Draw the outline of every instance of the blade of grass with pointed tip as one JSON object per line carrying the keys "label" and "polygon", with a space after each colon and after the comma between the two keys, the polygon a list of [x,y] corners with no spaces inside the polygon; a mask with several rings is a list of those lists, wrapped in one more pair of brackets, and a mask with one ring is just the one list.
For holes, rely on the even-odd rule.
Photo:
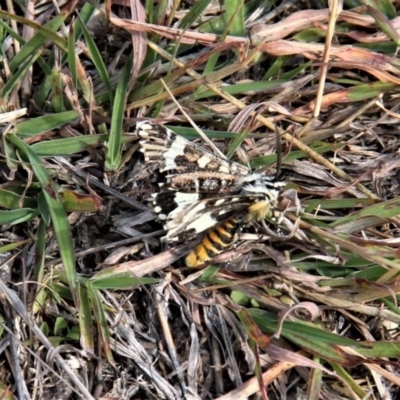
{"label": "blade of grass with pointed tip", "polygon": [[89,148],[102,145],[109,137],[108,135],[98,134],[100,135],[88,135],[75,137],[65,138],[39,142],[31,145],[32,150],[34,150],[37,155],[42,157],[51,156],[59,156],[76,154],[89,149]]}
{"label": "blade of grass with pointed tip", "polygon": [[158,283],[160,279],[152,278],[135,277],[128,272],[115,273],[115,267],[111,267],[103,270],[99,272],[90,278],[90,283],[93,288],[98,289],[125,289],[140,286],[142,285]]}
{"label": "blade of grass with pointed tip", "polygon": [[[198,139],[199,135],[194,128],[165,125],[174,132],[183,137],[187,139]],[[238,135],[235,133],[223,131],[211,130],[206,130],[202,130],[204,134],[210,138],[221,139],[234,139]]]}
{"label": "blade of grass with pointed tip", "polygon": [[39,48],[44,45],[45,41],[52,40],[58,47],[67,52],[67,43],[63,38],[56,33],[67,17],[67,15],[60,14],[51,19],[48,23],[43,26],[32,21],[0,10],[0,16],[8,17],[22,24],[30,27],[37,32],[21,49],[12,60],[9,65],[11,71],[13,72],[30,57],[34,54],[38,52]]}
{"label": "blade of grass with pointed tip", "polygon": [[366,7],[369,13],[371,13],[378,25],[378,26],[382,28],[377,20],[376,15],[375,17],[374,12],[382,13],[385,17],[389,19],[393,19],[397,16],[396,9],[393,4],[394,3],[390,0],[367,0],[366,2],[365,0]]}
{"label": "blade of grass with pointed tip", "polygon": [[75,32],[75,28],[76,24],[75,22],[70,24],[70,27],[68,35],[68,51],[67,55],[68,63],[68,67],[72,77],[72,82],[74,87],[76,88],[77,86],[77,79],[78,81],[77,72],[77,64],[76,60],[77,56],[75,52],[76,43]]}
{"label": "blade of grass with pointed tip", "polygon": [[50,213],[53,226],[59,246],[61,259],[67,274],[69,286],[74,297],[76,293],[76,281],[75,258],[71,233],[67,215],[63,207],[62,202],[55,186],[50,179],[45,168],[41,163],[40,159],[25,142],[23,142],[15,133],[7,136],[11,143],[15,145],[23,155],[27,157],[31,165],[34,174],[42,186],[42,193],[46,201]]}
{"label": "blade of grass with pointed tip", "polygon": [[[325,331],[322,329],[315,327],[313,323],[284,321],[281,335],[311,353],[331,362],[335,362],[341,365],[354,366],[359,364],[364,356],[372,358],[389,356],[395,358],[400,357],[400,343],[394,342],[387,342],[383,343],[377,342],[373,342],[366,344]],[[277,330],[278,316],[260,309],[250,309],[249,311],[251,316],[261,329],[274,334]],[[350,353],[339,351],[340,348],[346,348],[347,346],[361,355],[353,358]]]}
{"label": "blade of grass with pointed tip", "polygon": [[[270,81],[249,82],[223,86],[221,89],[222,91],[232,95],[236,95],[241,94],[248,92],[259,92],[276,89],[280,88],[286,81],[278,80]],[[214,91],[208,90],[195,95],[196,100],[204,99],[204,98],[217,96]]]}
{"label": "blade of grass with pointed tip", "polygon": [[113,110],[110,131],[109,140],[107,148],[105,167],[109,172],[115,170],[119,167],[121,160],[121,154],[122,132],[123,120],[128,92],[129,77],[132,67],[132,54],[130,54],[127,62],[122,72],[117,88],[114,99],[114,103],[112,109]]}
{"label": "blade of grass with pointed tip", "polygon": [[78,18],[77,23],[81,29],[87,45],[91,58],[101,79],[104,83],[108,91],[110,104],[114,103],[113,102],[113,95],[114,91],[111,84],[109,74],[102,57],[92,37],[78,14]]}
{"label": "blade of grass with pointed tip", "polygon": [[[342,365],[346,365],[346,359],[342,356],[338,354],[331,354],[334,350],[334,345],[349,346],[356,344],[357,342],[343,337],[326,332],[321,329],[306,326],[300,323],[285,321],[280,335],[296,343],[307,350],[311,348],[313,354],[325,359],[329,355],[331,361],[333,360]],[[278,326],[278,317],[268,312],[258,309],[249,309],[250,314],[261,330],[270,333],[275,333]]]}
{"label": "blade of grass with pointed tip", "polygon": [[33,136],[41,133],[50,131],[60,127],[66,124],[76,122],[80,117],[79,113],[74,110],[63,112],[30,119],[20,123],[15,126],[15,132],[18,136],[27,137]]}
{"label": "blade of grass with pointed tip", "polygon": [[396,196],[396,198],[366,207],[358,211],[344,217],[338,219],[329,225],[332,227],[339,227],[344,224],[359,220],[359,219],[367,217],[392,218],[400,215],[400,198]]}
{"label": "blade of grass with pointed tip", "polygon": [[334,370],[343,380],[343,381],[347,383],[354,393],[358,395],[360,399],[364,399],[368,398],[365,391],[353,378],[343,367],[337,364],[333,363],[331,363],[332,366]]}
{"label": "blade of grass with pointed tip", "polygon": [[47,103],[47,99],[52,89],[51,82],[51,69],[47,67],[48,71],[43,73],[46,75],[43,81],[36,93],[33,94],[33,101],[39,109],[44,109]]}
{"label": "blade of grass with pointed tip", "polygon": [[280,76],[282,70],[285,63],[290,57],[291,56],[278,56],[273,62],[271,66],[270,66],[265,74],[262,79],[264,81],[270,81],[273,77]]}
{"label": "blade of grass with pointed tip", "polygon": [[87,287],[88,293],[91,299],[91,303],[93,308],[94,316],[98,327],[98,331],[100,334],[101,347],[106,355],[107,360],[111,363],[113,363],[113,358],[110,346],[110,338],[109,329],[106,317],[102,300],[100,295],[98,289],[93,288],[88,281]]}
{"label": "blade of grass with pointed tip", "polygon": [[209,0],[200,0],[194,2],[193,5],[182,19],[178,26],[181,29],[185,29],[189,26],[193,24],[201,15],[203,11],[207,8],[211,1]]}
{"label": "blade of grass with pointed tip", "polygon": [[43,192],[40,192],[37,197],[38,199],[38,208],[40,212],[42,219],[47,226],[50,226],[51,222],[51,216],[49,208],[47,201]]}
{"label": "blade of grass with pointed tip", "polygon": [[3,100],[8,98],[11,93],[15,88],[21,81],[28,71],[40,56],[40,52],[39,52],[31,56],[22,63],[18,69],[4,85],[0,92],[0,96]]}
{"label": "blade of grass with pointed tip", "polygon": [[20,223],[28,221],[34,218],[38,215],[38,211],[34,209],[20,208],[22,209],[18,209],[9,211],[0,211],[0,225],[9,224],[13,225],[20,224]]}
{"label": "blade of grass with pointed tip", "polygon": [[[322,154],[328,152],[333,151],[339,148],[343,147],[343,144],[333,144],[320,142],[316,142],[309,146],[315,153]],[[276,161],[277,156],[274,153],[273,155],[254,157],[251,161],[251,167],[254,168],[265,166],[270,164]],[[288,155],[284,157],[284,162],[288,162],[306,157],[308,157],[306,153],[302,151],[291,151]]]}
{"label": "blade of grass with pointed tip", "polygon": [[356,207],[365,206],[376,204],[377,200],[373,199],[367,199],[350,198],[346,199],[322,199],[310,200],[302,202],[302,206],[305,206],[304,212],[311,213],[318,208],[325,210],[340,209],[346,209],[350,208],[352,209]]}
{"label": "blade of grass with pointed tip", "polygon": [[30,242],[32,240],[28,239],[27,240],[23,240],[11,243],[6,245],[0,246],[0,254],[3,254],[10,251],[18,248],[19,247],[24,245],[25,244]]}
{"label": "blade of grass with pointed tip", "polygon": [[380,82],[376,82],[368,84],[360,84],[356,86],[350,88],[346,90],[349,101],[354,102],[364,100],[378,96],[383,93],[393,91],[398,85],[394,83],[388,82],[382,82],[378,81]]}
{"label": "blade of grass with pointed tip", "polygon": [[229,159],[234,155],[236,151],[241,145],[248,135],[249,133],[248,131],[244,131],[243,133],[237,134],[233,141],[230,143],[226,156]]}
{"label": "blade of grass with pointed tip", "polygon": [[92,319],[92,292],[85,287],[80,281],[77,286],[77,296],[79,307],[79,313],[78,313],[80,333],[80,343],[83,349],[89,354],[94,354],[94,343]]}
{"label": "blade of grass with pointed tip", "polygon": [[39,157],[54,156],[60,156],[76,154],[89,149],[91,147],[96,146],[103,146],[104,141],[108,140],[108,135],[88,135],[84,136],[76,136],[68,138],[61,139],[57,139],[35,143],[31,147]]}
{"label": "blade of grass with pointed tip", "polygon": [[3,154],[2,156],[4,157],[8,167],[10,170],[10,172],[14,172],[18,169],[19,165],[13,146],[6,140],[5,139],[6,135],[2,135],[1,139]]}

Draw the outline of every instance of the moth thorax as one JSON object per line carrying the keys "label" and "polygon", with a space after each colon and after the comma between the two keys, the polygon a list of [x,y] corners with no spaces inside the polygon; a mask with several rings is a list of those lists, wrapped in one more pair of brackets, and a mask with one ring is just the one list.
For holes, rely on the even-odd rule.
{"label": "moth thorax", "polygon": [[257,201],[249,207],[249,209],[246,222],[249,223],[260,221],[266,217],[266,216],[270,216],[271,210],[271,204],[269,200],[268,199],[265,199]]}

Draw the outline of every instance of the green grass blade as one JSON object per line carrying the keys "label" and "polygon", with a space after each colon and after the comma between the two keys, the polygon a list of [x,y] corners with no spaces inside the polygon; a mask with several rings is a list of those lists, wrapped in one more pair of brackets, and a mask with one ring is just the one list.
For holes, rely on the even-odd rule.
{"label": "green grass blade", "polygon": [[38,211],[33,209],[30,209],[22,208],[20,209],[8,211],[0,211],[0,225],[9,224],[14,225],[31,220],[32,219],[38,215]]}
{"label": "green grass blade", "polygon": [[75,259],[71,234],[67,216],[60,198],[57,192],[57,189],[50,179],[38,156],[32,150],[29,146],[15,135],[9,135],[8,138],[29,161],[35,176],[42,186],[42,193],[46,201],[50,213],[60,250],[60,255],[67,274],[69,286],[73,295],[76,293],[76,282]]}
{"label": "green grass blade", "polygon": [[36,35],[23,46],[18,54],[14,57],[10,63],[10,68],[13,73],[22,64],[28,59],[31,58],[33,54],[37,53],[40,47],[43,46],[46,40],[51,40],[59,47],[65,51],[67,51],[67,42],[59,36],[56,32],[68,16],[60,14],[52,19],[46,24],[42,26],[34,22],[18,16],[10,14],[0,10],[0,16],[8,17],[24,25],[30,26],[32,28],[37,32]]}
{"label": "green grass blade", "polygon": [[232,141],[228,149],[226,157],[229,159],[234,155],[236,151],[241,145],[248,135],[250,133],[247,131],[245,131],[241,133],[236,135],[235,139]]}
{"label": "green grass blade", "polygon": [[97,47],[85,25],[78,14],[77,26],[79,24],[86,42],[92,60],[99,74],[99,76],[106,86],[109,96],[109,101],[111,105],[113,102],[113,95],[114,91],[111,84],[109,74],[102,57]]}
{"label": "green grass blade", "polygon": [[[43,282],[43,278],[45,275],[45,271],[44,269],[45,265],[44,260],[45,262],[46,248],[46,232],[47,228],[46,224],[42,221],[40,221],[37,232],[36,237],[35,260],[34,273],[35,279],[39,282]],[[39,292],[39,287],[38,290]]]}
{"label": "green grass blade", "polygon": [[50,141],[45,141],[36,143],[31,146],[32,150],[34,150],[37,155],[42,157],[51,156],[59,156],[77,154],[90,148],[94,146],[100,146],[110,137],[107,135],[86,135],[83,136],[59,139],[55,139]]}
{"label": "green grass blade", "polygon": [[20,123],[15,126],[15,133],[19,136],[24,137],[28,137],[32,136],[58,128],[66,124],[72,123],[77,121],[80,117],[79,113],[74,110],[53,114],[35,118]]}
{"label": "green grass blade", "polygon": [[76,29],[76,24],[71,24],[68,36],[68,51],[67,55],[68,63],[68,67],[72,77],[73,86],[76,88],[78,79],[77,74],[77,63],[75,51],[76,43],[75,31]]}
{"label": "green grass blade", "polygon": [[123,119],[128,92],[128,86],[130,74],[132,66],[132,53],[128,59],[118,84],[114,100],[110,134],[107,151],[105,166],[108,171],[116,170],[119,166],[121,161],[121,153],[122,133]]}
{"label": "green grass blade", "polygon": [[92,311],[91,313],[92,305],[92,292],[85,287],[80,281],[77,287],[77,294],[79,311],[78,313],[80,333],[80,343],[84,350],[89,354],[94,354],[95,350],[95,339],[93,335],[94,328],[92,322]]}
{"label": "green grass blade", "polygon": [[179,24],[179,29],[184,29],[193,24],[207,7],[210,4],[210,0],[200,0],[194,2],[188,13],[184,16]]}
{"label": "green grass blade", "polygon": [[97,323],[98,329],[100,336],[101,347],[107,359],[111,363],[113,363],[113,358],[111,349],[110,344],[110,336],[109,329],[103,303],[100,295],[99,291],[88,284],[87,287],[88,292],[91,299],[91,303],[93,308],[94,316]]}
{"label": "green grass blade", "polygon": [[231,35],[236,36],[241,36],[241,37],[245,36],[245,25],[244,16],[245,18],[244,1],[242,0],[225,0],[224,4],[226,9],[226,22],[229,27],[229,31]]}
{"label": "green grass blade", "polygon": [[358,211],[344,217],[338,219],[330,226],[337,228],[345,224],[356,222],[362,218],[371,217],[388,218],[395,217],[400,214],[400,198],[396,197],[396,198],[383,202],[366,207]]}

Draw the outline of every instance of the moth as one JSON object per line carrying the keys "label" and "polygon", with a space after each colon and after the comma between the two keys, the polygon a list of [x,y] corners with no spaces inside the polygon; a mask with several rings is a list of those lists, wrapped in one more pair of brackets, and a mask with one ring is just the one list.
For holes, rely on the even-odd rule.
{"label": "moth", "polygon": [[169,129],[147,121],[137,122],[136,132],[140,139],[140,150],[144,155],[145,163],[164,176],[165,181],[159,183],[159,191],[152,196],[152,207],[168,233],[161,240],[169,244],[186,242],[202,235],[202,240],[185,259],[186,265],[193,267],[204,264],[233,245],[238,239],[240,231],[243,227],[267,219],[278,225],[284,216],[277,208],[279,196],[286,183],[278,178],[279,171],[273,176],[255,172],[244,166],[215,155],[206,149],[179,136]]}

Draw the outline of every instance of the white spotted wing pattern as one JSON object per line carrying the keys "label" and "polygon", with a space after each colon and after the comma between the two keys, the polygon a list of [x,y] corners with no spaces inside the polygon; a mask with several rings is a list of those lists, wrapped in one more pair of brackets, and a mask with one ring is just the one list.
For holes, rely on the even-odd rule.
{"label": "white spotted wing pattern", "polygon": [[200,234],[204,235],[203,239],[186,259],[186,265],[193,266],[203,264],[232,245],[237,239],[240,227],[268,218],[277,224],[282,216],[276,209],[280,193],[286,183],[273,176],[256,173],[241,165],[213,154],[204,148],[181,137],[165,127],[147,121],[137,122],[136,131],[140,139],[140,148],[144,155],[146,164],[152,167],[162,175],[165,181],[159,184],[161,189],[153,195],[153,209],[163,223],[167,233],[162,240],[168,243],[182,242],[196,238]]}

